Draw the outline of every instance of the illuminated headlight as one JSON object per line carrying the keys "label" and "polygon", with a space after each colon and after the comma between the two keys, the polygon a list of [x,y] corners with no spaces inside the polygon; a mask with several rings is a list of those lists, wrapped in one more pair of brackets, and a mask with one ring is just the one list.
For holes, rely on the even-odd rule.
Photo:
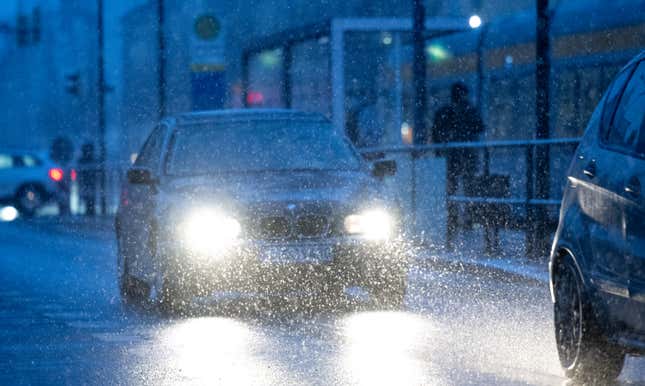
{"label": "illuminated headlight", "polygon": [[212,209],[200,209],[192,212],[181,225],[180,230],[182,241],[187,248],[194,252],[202,254],[212,254],[220,252],[225,249],[232,246],[236,243],[241,232],[241,225],[237,220]]}
{"label": "illuminated headlight", "polygon": [[385,210],[377,209],[368,210],[358,214],[353,214],[346,217],[344,222],[345,230],[350,234],[360,235],[371,240],[385,240],[392,236],[394,226],[392,218]]}

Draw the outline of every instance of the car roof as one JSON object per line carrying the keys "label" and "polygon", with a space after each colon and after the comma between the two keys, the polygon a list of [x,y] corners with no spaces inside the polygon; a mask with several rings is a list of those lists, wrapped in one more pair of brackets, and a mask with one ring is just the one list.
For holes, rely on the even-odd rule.
{"label": "car roof", "polygon": [[48,158],[48,152],[43,150],[33,150],[17,148],[12,148],[8,147],[10,148],[0,148],[0,154],[9,154],[13,156],[25,155],[29,155],[36,156],[43,158]]}
{"label": "car roof", "polygon": [[645,59],[645,49],[643,50],[631,60],[630,61],[628,64],[628,66],[632,64],[633,63],[638,62],[644,59]]}
{"label": "car roof", "polygon": [[200,123],[218,121],[222,121],[277,120],[282,120],[286,119],[293,120],[301,120],[319,122],[329,122],[328,119],[321,114],[317,113],[304,112],[287,109],[261,109],[256,108],[252,109],[227,109],[221,110],[199,111],[179,114],[174,117],[175,122],[179,125]]}

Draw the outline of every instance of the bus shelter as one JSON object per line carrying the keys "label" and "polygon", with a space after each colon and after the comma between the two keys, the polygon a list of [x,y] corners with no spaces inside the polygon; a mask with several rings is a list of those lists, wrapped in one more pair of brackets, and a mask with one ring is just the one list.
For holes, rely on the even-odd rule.
{"label": "bus shelter", "polygon": [[[367,147],[411,143],[414,96],[412,73],[412,20],[408,18],[336,18],[326,22],[285,31],[256,40],[243,51],[242,64],[243,83],[242,104],[248,107],[256,106],[295,109],[322,113],[331,119],[336,129],[345,132],[358,147]],[[425,21],[425,36],[427,41],[440,36],[469,30],[468,20],[461,18],[432,18]],[[425,49],[429,60],[440,59],[445,53],[429,44]]]}

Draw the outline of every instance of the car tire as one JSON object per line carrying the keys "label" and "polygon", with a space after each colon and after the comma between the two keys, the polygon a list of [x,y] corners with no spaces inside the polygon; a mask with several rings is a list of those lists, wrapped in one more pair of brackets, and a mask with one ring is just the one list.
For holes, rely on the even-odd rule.
{"label": "car tire", "polygon": [[599,382],[604,383],[611,382],[619,376],[623,366],[626,354],[619,346],[609,341],[604,334],[597,320],[587,295],[584,290],[581,278],[576,268],[569,260],[565,260],[557,268],[554,284],[555,301],[554,306],[554,321],[556,340],[560,362],[565,372],[566,376],[577,382]]}
{"label": "car tire", "polygon": [[21,187],[16,191],[15,198],[16,206],[20,214],[26,217],[33,217],[38,209],[44,205],[46,197],[44,189],[36,184],[29,184]]}
{"label": "car tire", "polygon": [[144,282],[132,276],[129,271],[129,260],[123,250],[119,236],[117,238],[118,249],[117,254],[118,280],[119,290],[122,302],[126,305],[141,305],[149,297],[150,289]]}
{"label": "car tire", "polygon": [[159,300],[158,307],[162,314],[169,316],[175,316],[184,315],[188,309],[191,301],[191,293],[181,285],[180,281],[174,278],[170,274],[166,274],[160,281],[159,296]]}
{"label": "car tire", "polygon": [[126,274],[119,278],[119,285],[120,293],[122,301],[125,305],[142,305],[148,297],[149,287],[143,282],[131,276]]}
{"label": "car tire", "polygon": [[323,288],[323,293],[321,298],[321,302],[326,306],[330,308],[337,308],[346,305],[347,301],[347,297],[345,291],[346,286],[344,282],[336,280],[330,279],[327,283]]}
{"label": "car tire", "polygon": [[403,273],[392,273],[392,275],[384,278],[374,280],[370,285],[370,294],[377,306],[392,309],[400,309],[404,307],[405,297],[407,290],[407,276]]}

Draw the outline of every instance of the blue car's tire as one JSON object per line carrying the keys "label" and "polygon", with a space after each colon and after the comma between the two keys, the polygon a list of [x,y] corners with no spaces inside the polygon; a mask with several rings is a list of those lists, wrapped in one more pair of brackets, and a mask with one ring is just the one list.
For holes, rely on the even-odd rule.
{"label": "blue car's tire", "polygon": [[579,382],[611,382],[619,376],[625,360],[625,352],[618,346],[607,339],[597,320],[592,306],[585,291],[580,277],[577,270],[569,260],[565,260],[557,266],[554,278],[555,301],[554,306],[554,318],[556,341],[560,361],[567,377]]}

